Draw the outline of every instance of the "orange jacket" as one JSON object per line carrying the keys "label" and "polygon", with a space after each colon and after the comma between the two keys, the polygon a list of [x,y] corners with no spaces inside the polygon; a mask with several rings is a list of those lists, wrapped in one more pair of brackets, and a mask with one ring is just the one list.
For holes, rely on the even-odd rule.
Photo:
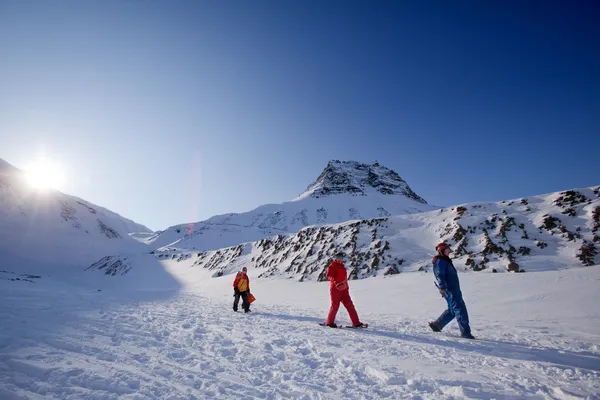
{"label": "orange jacket", "polygon": [[343,284],[341,283],[347,282],[347,272],[342,261],[336,258],[329,266],[326,272],[326,276],[330,282],[330,288],[334,288],[338,285]]}
{"label": "orange jacket", "polygon": [[242,274],[242,272],[238,272],[234,280],[233,285],[234,289],[236,288],[241,292],[250,291],[249,280],[247,274]]}

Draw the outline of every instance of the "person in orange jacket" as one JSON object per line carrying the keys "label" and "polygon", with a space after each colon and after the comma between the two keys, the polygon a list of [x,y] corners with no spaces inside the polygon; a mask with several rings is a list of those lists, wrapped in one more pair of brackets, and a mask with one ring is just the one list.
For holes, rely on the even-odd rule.
{"label": "person in orange jacket", "polygon": [[336,329],[335,319],[341,302],[346,309],[352,322],[352,327],[360,328],[368,326],[360,321],[354,305],[350,297],[346,270],[342,259],[345,255],[341,252],[336,254],[334,261],[327,267],[326,275],[330,283],[330,288],[331,306],[325,325]]}
{"label": "person in orange jacket", "polygon": [[237,273],[233,283],[234,291],[234,298],[233,309],[236,313],[238,310],[238,306],[240,297],[241,295],[243,301],[242,306],[245,313],[251,312],[250,307],[250,303],[248,299],[248,296],[250,292],[249,279],[247,275],[247,267],[243,267],[241,271]]}

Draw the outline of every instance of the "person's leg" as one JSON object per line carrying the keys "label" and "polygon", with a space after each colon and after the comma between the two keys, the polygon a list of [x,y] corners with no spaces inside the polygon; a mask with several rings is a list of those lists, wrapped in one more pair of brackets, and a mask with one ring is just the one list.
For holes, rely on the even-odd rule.
{"label": "person's leg", "polygon": [[454,313],[462,335],[470,336],[471,332],[468,314],[467,309],[462,296],[462,294],[460,291],[451,295],[451,302],[453,313]]}
{"label": "person's leg", "polygon": [[448,307],[436,320],[433,324],[441,331],[445,326],[455,318],[455,315],[452,304],[451,295],[448,291],[445,297]]}
{"label": "person's leg", "polygon": [[346,308],[350,318],[353,326],[356,326],[360,324],[360,321],[357,312],[349,294],[349,290],[344,290],[343,292],[342,290],[341,301],[345,308]]}
{"label": "person's leg", "polygon": [[341,292],[334,288],[330,288],[330,292],[331,302],[330,310],[326,321],[326,325],[330,325],[334,323],[335,323],[335,319],[339,308],[341,297]]}
{"label": "person's leg", "polygon": [[248,292],[246,291],[241,294],[243,302],[242,305],[245,312],[249,312],[250,310],[250,304],[248,298]]}
{"label": "person's leg", "polygon": [[236,292],[234,297],[233,310],[236,311],[238,310],[238,306],[240,297],[240,293],[238,292]]}

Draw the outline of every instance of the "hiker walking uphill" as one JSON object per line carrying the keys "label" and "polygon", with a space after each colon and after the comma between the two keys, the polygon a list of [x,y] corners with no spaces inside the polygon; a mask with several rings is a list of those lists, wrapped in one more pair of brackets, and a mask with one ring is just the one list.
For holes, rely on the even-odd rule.
{"label": "hiker walking uphill", "polygon": [[335,318],[341,302],[347,310],[348,313],[352,322],[352,327],[359,328],[366,328],[367,324],[361,323],[349,293],[349,288],[347,278],[347,272],[343,263],[342,258],[345,255],[342,253],[337,253],[336,258],[329,266],[326,272],[326,276],[330,282],[330,288],[331,306],[325,325],[334,328],[338,327],[335,323]]}
{"label": "hiker walking uphill", "polygon": [[242,307],[246,313],[250,312],[250,303],[248,297],[250,293],[249,278],[247,275],[247,268],[243,267],[241,271],[237,273],[233,283],[234,293],[234,298],[233,309],[236,313],[238,310],[238,306],[240,297],[242,297]]}
{"label": "hiker walking uphill", "polygon": [[462,295],[457,272],[449,256],[452,251],[446,243],[441,243],[436,246],[437,255],[432,259],[433,269],[436,281],[435,283],[441,295],[446,300],[448,307],[435,321],[429,322],[430,328],[435,332],[439,332],[456,317],[463,338],[474,339],[471,332],[467,310]]}

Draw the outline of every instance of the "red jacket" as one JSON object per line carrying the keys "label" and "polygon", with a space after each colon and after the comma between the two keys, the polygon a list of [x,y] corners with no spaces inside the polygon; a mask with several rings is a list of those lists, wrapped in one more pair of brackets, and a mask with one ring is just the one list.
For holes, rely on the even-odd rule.
{"label": "red jacket", "polygon": [[235,278],[233,283],[233,287],[238,289],[242,292],[246,291],[250,292],[249,279],[250,278],[246,275],[242,276],[242,272],[238,272]]}
{"label": "red jacket", "polygon": [[347,272],[342,261],[336,258],[329,266],[326,272],[326,276],[330,282],[330,288],[335,288],[339,284],[343,283],[347,281]]}

